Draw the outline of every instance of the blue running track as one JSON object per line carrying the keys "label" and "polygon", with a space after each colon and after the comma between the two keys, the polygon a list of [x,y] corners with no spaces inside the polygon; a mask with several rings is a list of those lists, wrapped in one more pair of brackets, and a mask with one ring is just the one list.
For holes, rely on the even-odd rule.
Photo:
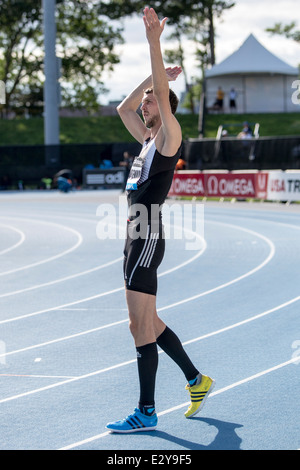
{"label": "blue running track", "polygon": [[[1,192],[0,200],[0,450],[22,450],[39,449],[188,451],[197,450],[296,450],[300,448],[299,390],[300,376],[300,204],[206,202],[197,213],[195,203],[169,200],[168,204],[182,214],[186,205],[191,206],[180,223],[184,229],[179,237],[171,216],[165,257],[159,271],[158,310],[162,318],[179,336],[191,358],[200,370],[216,379],[216,386],[199,415],[189,421],[183,416],[188,404],[184,375],[175,364],[160,350],[156,397],[158,427],[156,431],[126,435],[111,434],[104,428],[107,422],[123,418],[132,412],[138,401],[138,381],[134,343],[129,332],[122,276],[123,216],[118,217],[119,191],[82,191],[67,193],[41,191],[37,192]],[[197,225],[203,214],[204,224],[199,233]]]}

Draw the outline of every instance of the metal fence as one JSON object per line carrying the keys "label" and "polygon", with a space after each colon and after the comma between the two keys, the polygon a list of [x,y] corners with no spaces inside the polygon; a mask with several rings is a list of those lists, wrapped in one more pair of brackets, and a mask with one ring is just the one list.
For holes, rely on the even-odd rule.
{"label": "metal fence", "polygon": [[[98,168],[103,160],[111,160],[113,166],[119,166],[119,162],[123,160],[124,151],[128,151],[134,156],[140,151],[140,145],[136,143],[104,143],[102,144],[73,144],[54,146],[0,146],[0,188],[4,189],[18,186],[18,181],[22,180],[25,185],[37,185],[43,177],[52,176],[59,170],[66,168],[70,169],[80,184],[82,180],[83,169],[88,165]],[[183,142],[183,157],[187,164],[187,169],[210,170],[210,169],[241,170],[253,169],[262,170],[278,169],[282,170],[291,169],[300,169],[300,134],[299,136],[274,138],[262,137],[257,139],[241,140],[236,138],[208,139],[191,139]]]}
{"label": "metal fence", "polygon": [[98,168],[104,160],[110,160],[114,166],[119,166],[119,162],[123,160],[123,153],[128,150],[133,156],[139,152],[140,146],[138,143],[104,143],[102,144],[70,144],[54,146],[0,146],[0,189],[9,189],[13,187],[17,187],[20,180],[27,186],[38,186],[41,179],[45,177],[53,177],[56,172],[66,168],[71,170],[76,180],[81,184],[82,180],[83,171],[86,166]]}
{"label": "metal fence", "polygon": [[185,157],[189,169],[209,170],[210,169],[243,170],[251,169],[264,170],[279,169],[283,170],[300,168],[300,135],[293,137],[284,137],[272,138],[264,137],[256,139],[223,138],[219,140],[211,139],[191,139],[185,143]]}

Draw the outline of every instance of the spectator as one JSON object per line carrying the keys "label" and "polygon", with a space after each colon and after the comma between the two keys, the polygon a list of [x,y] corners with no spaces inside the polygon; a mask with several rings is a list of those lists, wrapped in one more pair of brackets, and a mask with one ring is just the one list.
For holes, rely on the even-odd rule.
{"label": "spectator", "polygon": [[216,94],[216,100],[214,104],[214,109],[223,110],[224,92],[222,89],[222,87],[219,87]]}
{"label": "spectator", "polygon": [[251,139],[253,135],[252,130],[248,123],[249,122],[244,122],[242,131],[238,134],[237,138],[242,139]]}
{"label": "spectator", "polygon": [[52,178],[51,178],[48,176],[47,176],[41,179],[41,181],[42,185],[41,183],[41,189],[47,189],[47,190],[51,189],[52,183]]}
{"label": "spectator", "polygon": [[237,94],[234,88],[231,88],[230,92],[229,93],[229,103],[230,111],[236,111],[236,102]]}
{"label": "spectator", "polygon": [[113,167],[113,165],[111,161],[112,160],[104,159],[100,164],[100,169],[109,169]]}

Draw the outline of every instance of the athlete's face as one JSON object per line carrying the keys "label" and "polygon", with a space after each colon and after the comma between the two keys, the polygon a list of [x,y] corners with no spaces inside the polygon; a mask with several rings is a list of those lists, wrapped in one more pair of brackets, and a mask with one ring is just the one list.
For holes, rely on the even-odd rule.
{"label": "athlete's face", "polygon": [[149,94],[144,94],[142,101],[141,109],[143,117],[145,123],[148,128],[154,127],[156,125],[160,118],[159,111],[156,99],[153,94],[154,93],[147,93]]}

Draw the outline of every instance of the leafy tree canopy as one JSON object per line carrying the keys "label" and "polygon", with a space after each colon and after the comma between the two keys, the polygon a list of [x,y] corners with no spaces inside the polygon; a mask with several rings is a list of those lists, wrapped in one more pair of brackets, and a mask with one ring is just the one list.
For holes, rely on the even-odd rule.
{"label": "leafy tree canopy", "polygon": [[[123,42],[120,27],[113,26],[104,16],[99,14],[99,0],[57,0],[56,16],[57,32],[57,39],[56,44],[57,54],[62,60],[62,100],[64,105],[92,107],[98,106],[97,99],[99,95],[106,91],[101,76],[104,70],[112,70],[114,65],[119,62],[119,58],[115,51],[115,46]],[[41,0],[0,0],[0,79],[6,83],[6,107],[30,106],[30,96],[37,96],[42,89],[44,80],[43,69],[44,54],[43,49],[43,16]]]}

